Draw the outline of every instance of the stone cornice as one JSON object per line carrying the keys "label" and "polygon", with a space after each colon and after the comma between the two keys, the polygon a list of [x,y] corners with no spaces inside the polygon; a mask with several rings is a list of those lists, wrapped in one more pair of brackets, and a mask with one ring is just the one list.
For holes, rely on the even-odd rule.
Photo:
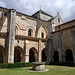
{"label": "stone cornice", "polygon": [[[42,40],[44,42],[48,41],[47,40],[47,39],[40,38],[27,36],[19,35],[15,35],[15,39],[24,40],[28,40],[35,41]],[[0,37],[4,38],[8,36],[8,34],[3,32],[0,32]]]}
{"label": "stone cornice", "polygon": [[62,26],[66,24],[68,24],[74,22],[75,22],[75,19],[72,20],[67,22],[59,25],[54,28]]}
{"label": "stone cornice", "polygon": [[0,37],[6,37],[7,35],[7,33],[1,32],[0,33]]}
{"label": "stone cornice", "polygon": [[73,26],[62,29],[58,30],[54,32],[52,32],[52,34],[55,33],[66,30],[72,28],[74,28],[75,26],[75,25]]}
{"label": "stone cornice", "polygon": [[28,36],[18,35],[16,35],[15,38],[17,39],[28,40],[36,41],[41,40],[44,42],[48,41],[47,40],[47,39],[40,38]]}
{"label": "stone cornice", "polygon": [[[18,14],[23,15],[30,19],[40,22],[44,22],[45,23],[50,22],[48,21],[40,20],[33,17],[20,12],[17,12],[16,10],[16,14],[18,15],[20,15]],[[4,11],[10,10],[12,9],[5,8],[0,6],[0,10],[6,12]],[[14,10],[15,10],[15,9],[14,8]]]}

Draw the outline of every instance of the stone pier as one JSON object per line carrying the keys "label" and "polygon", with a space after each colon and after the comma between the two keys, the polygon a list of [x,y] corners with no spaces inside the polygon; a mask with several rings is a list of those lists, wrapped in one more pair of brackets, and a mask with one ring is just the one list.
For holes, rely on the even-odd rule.
{"label": "stone pier", "polygon": [[7,19],[8,17],[8,24],[7,28],[8,40],[8,63],[14,63],[14,47],[15,35],[15,29],[16,17],[16,11],[14,9],[10,9],[8,12]]}

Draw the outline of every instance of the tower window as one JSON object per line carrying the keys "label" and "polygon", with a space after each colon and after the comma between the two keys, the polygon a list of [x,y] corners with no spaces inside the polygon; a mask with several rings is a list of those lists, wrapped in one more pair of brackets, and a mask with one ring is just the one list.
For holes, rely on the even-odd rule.
{"label": "tower window", "polygon": [[41,36],[41,38],[44,38],[44,33],[42,31]]}
{"label": "tower window", "polygon": [[58,21],[60,24],[60,19],[58,17]]}
{"label": "tower window", "polygon": [[31,36],[32,34],[32,32],[29,28],[28,32],[28,36]]}

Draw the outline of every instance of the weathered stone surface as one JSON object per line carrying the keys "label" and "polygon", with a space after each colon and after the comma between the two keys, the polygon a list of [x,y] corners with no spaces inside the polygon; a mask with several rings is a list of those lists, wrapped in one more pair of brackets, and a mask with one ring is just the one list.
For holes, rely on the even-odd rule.
{"label": "weathered stone surface", "polygon": [[45,62],[32,62],[32,70],[39,71],[41,71],[45,69]]}
{"label": "weathered stone surface", "polygon": [[[14,63],[15,56],[14,52],[15,54],[15,49],[16,47],[19,53],[16,54],[19,54],[16,58],[19,56],[20,59],[19,62],[29,62],[30,58],[29,60],[30,55],[29,53],[31,49],[32,49],[35,61],[36,62],[41,62],[42,60],[42,55],[43,55],[47,56],[46,57],[46,61],[48,61],[53,62],[54,60],[53,56],[54,51],[58,51],[59,61],[60,62],[65,62],[65,53],[66,49],[70,49],[72,51],[73,55],[74,62],[75,64],[75,42],[74,38],[75,40],[74,34],[75,32],[71,32],[74,31],[75,31],[75,20],[71,21],[67,23],[62,24],[63,22],[59,14],[58,13],[56,17],[49,16],[51,15],[48,16],[48,14],[40,13],[36,13],[34,17],[38,16],[36,17],[39,19],[34,18],[30,16],[25,15],[21,13],[16,12],[15,10],[11,10],[11,15],[10,12],[6,12],[10,10],[8,8],[8,10],[4,8],[1,8],[0,6],[0,49],[1,47],[0,51],[2,55],[1,55],[3,59],[2,58],[2,63]],[[28,30],[31,29],[32,35],[33,36],[28,36]],[[43,32],[44,34],[44,38],[41,38],[41,33]],[[42,53],[43,50],[45,50],[45,53],[43,54]],[[7,15],[8,15],[10,14],[10,15],[8,18]],[[4,16],[4,13],[8,13],[6,14]],[[16,17],[16,21],[15,19]],[[59,21],[60,19],[60,23]],[[59,25],[60,24],[62,25]]]}
{"label": "weathered stone surface", "polygon": [[14,48],[15,36],[15,29],[16,17],[16,11],[12,9],[11,8],[8,12],[7,19],[8,17],[8,24],[7,33],[9,34],[8,37],[8,52],[9,50],[8,55],[8,63],[14,63],[14,55],[13,57],[14,53]]}

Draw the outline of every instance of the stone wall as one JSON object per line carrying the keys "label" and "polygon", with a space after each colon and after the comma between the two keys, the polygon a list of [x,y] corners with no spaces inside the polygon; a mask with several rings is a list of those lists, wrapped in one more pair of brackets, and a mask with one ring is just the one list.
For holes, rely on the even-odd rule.
{"label": "stone wall", "polygon": [[[42,50],[45,50],[46,58],[48,59],[45,61],[53,61],[53,53],[56,49],[59,53],[59,62],[65,62],[65,57],[64,52],[67,48],[68,49],[72,50],[73,54],[73,59],[74,57],[75,58],[75,49],[74,44],[75,46],[74,41],[75,36],[74,38],[75,26],[75,21],[73,21],[66,23],[62,24],[63,22],[60,16],[59,15],[58,13],[57,16],[53,18],[42,13],[38,13],[41,19],[41,20],[34,18],[30,16],[20,13],[15,11],[15,16],[13,16],[14,11],[10,10],[13,12],[10,14],[11,16],[10,18],[9,13],[8,11],[10,11],[5,9],[3,10],[1,8],[0,13],[0,49],[4,50],[5,55],[2,56],[4,56],[3,61],[3,63],[14,63],[14,58],[15,60],[14,55],[15,57],[14,53],[16,49],[18,49],[20,53],[21,61],[22,62],[29,62],[29,52],[31,48],[34,51],[36,59],[34,60],[40,62],[41,62],[42,58]],[[28,36],[28,30],[31,29],[32,31],[32,36]],[[44,38],[41,38],[41,33],[43,32],[44,34]],[[2,16],[2,12],[3,12],[3,15],[6,11],[7,15],[5,13],[5,17],[4,15]],[[51,19],[52,20],[48,21],[47,20]],[[74,59],[74,63],[75,63],[75,59]],[[2,19],[1,20],[1,15],[2,17]],[[41,21],[44,20],[46,21]],[[10,59],[11,57],[11,61]],[[17,22],[14,22],[15,21]],[[60,24],[62,25],[59,25]]]}
{"label": "stone wall", "polygon": [[[75,23],[74,23],[75,21],[71,22],[69,24],[67,23],[67,25],[66,24],[63,25],[63,24],[61,25],[62,27],[60,27],[61,29],[53,33],[53,49],[51,51],[55,49],[55,50],[58,50],[59,51],[59,57],[61,60],[60,60],[61,63],[63,61],[64,62],[65,61],[65,58],[64,58],[64,52],[66,49],[70,49],[72,52],[73,53],[73,58],[75,55],[74,53],[75,52],[75,49],[73,48],[73,45],[74,44],[72,39],[72,31],[74,31],[75,30],[75,26],[74,25],[75,25]],[[53,54],[51,53],[51,54]],[[70,25],[69,24],[70,24]],[[68,26],[69,25],[69,26]],[[74,26],[74,27],[73,26]],[[74,34],[73,35],[74,35]],[[63,57],[62,57],[63,56]],[[75,59],[74,60],[75,60]]]}
{"label": "stone wall", "polygon": [[54,20],[51,20],[52,28],[53,33],[55,31],[55,27],[61,25],[59,24],[63,24],[64,23],[62,19],[59,14],[59,12],[55,18],[52,19]]}
{"label": "stone wall", "polygon": [[46,15],[42,13],[40,13],[40,19],[46,21],[50,20],[52,17]]}

